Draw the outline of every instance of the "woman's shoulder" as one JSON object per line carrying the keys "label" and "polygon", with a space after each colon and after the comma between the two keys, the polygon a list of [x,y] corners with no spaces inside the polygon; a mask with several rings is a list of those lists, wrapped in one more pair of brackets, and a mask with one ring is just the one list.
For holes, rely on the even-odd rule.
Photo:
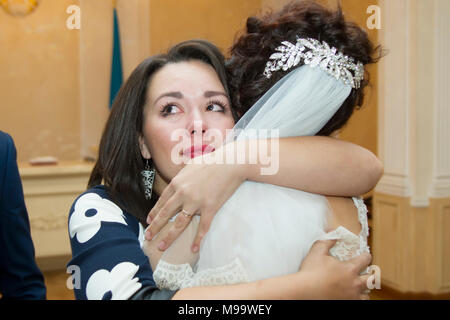
{"label": "woman's shoulder", "polygon": [[76,198],[73,203],[70,214],[76,206],[84,205],[82,206],[89,205],[94,208],[98,206],[102,207],[106,203],[110,204],[111,207],[118,206],[109,193],[107,188],[103,185],[99,185],[90,188],[85,191]]}
{"label": "woman's shoulder", "polygon": [[79,242],[83,243],[91,239],[96,233],[100,231],[101,226],[106,223],[110,223],[131,229],[140,239],[142,231],[142,227],[136,218],[122,209],[112,198],[105,186],[100,185],[91,188],[87,190],[75,199],[70,209],[68,225],[71,238],[76,237]]}
{"label": "woman's shoulder", "polygon": [[100,186],[95,186],[88,189],[77,197],[74,201],[70,209],[69,218],[76,212],[82,209],[87,209],[85,213],[87,217],[95,215],[94,211],[97,211],[103,209],[109,209],[108,211],[114,212],[118,213],[120,209],[121,213],[119,215],[123,214],[122,210],[119,207],[112,199],[105,186],[99,185]]}
{"label": "woman's shoulder", "polygon": [[103,185],[98,185],[88,189],[78,196],[75,202],[79,199],[88,194],[96,194],[104,198],[111,200],[112,198],[109,194],[107,188]]}

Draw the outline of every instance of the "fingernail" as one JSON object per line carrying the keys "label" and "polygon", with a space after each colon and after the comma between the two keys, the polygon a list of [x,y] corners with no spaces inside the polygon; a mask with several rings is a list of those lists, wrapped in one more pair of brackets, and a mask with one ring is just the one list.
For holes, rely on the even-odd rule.
{"label": "fingernail", "polygon": [[149,214],[146,221],[147,221],[147,224],[150,224],[152,219],[151,220],[151,216]]}
{"label": "fingernail", "polygon": [[158,249],[162,251],[164,251],[166,248],[166,243],[163,241],[161,241],[158,246]]}
{"label": "fingernail", "polygon": [[198,246],[193,246],[192,249],[193,252],[196,253],[197,253],[199,249]]}
{"label": "fingernail", "polygon": [[147,229],[145,233],[145,237],[147,240],[151,240],[152,238],[151,232],[148,230]]}

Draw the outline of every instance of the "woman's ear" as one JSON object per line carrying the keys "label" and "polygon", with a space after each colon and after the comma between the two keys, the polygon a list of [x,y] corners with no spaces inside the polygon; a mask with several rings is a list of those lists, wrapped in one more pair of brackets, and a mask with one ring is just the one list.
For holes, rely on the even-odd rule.
{"label": "woman's ear", "polygon": [[151,154],[147,146],[143,137],[144,136],[139,136],[139,145],[142,157],[145,159],[151,159]]}

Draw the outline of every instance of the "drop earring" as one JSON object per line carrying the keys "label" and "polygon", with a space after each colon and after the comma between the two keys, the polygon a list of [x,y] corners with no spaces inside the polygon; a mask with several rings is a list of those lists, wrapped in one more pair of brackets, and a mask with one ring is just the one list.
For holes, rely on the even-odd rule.
{"label": "drop earring", "polygon": [[149,165],[149,161],[150,160],[146,159],[146,163],[144,168],[145,169],[141,171],[143,186],[144,186],[145,198],[146,200],[150,200],[152,196],[152,192],[155,174],[155,172],[154,168]]}

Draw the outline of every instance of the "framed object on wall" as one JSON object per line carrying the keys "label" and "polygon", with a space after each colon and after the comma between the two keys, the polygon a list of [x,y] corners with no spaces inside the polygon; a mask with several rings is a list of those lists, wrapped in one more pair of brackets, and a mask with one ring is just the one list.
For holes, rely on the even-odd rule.
{"label": "framed object on wall", "polygon": [[0,0],[0,4],[3,9],[9,14],[13,16],[23,17],[33,12],[37,8],[39,4],[39,0]]}

